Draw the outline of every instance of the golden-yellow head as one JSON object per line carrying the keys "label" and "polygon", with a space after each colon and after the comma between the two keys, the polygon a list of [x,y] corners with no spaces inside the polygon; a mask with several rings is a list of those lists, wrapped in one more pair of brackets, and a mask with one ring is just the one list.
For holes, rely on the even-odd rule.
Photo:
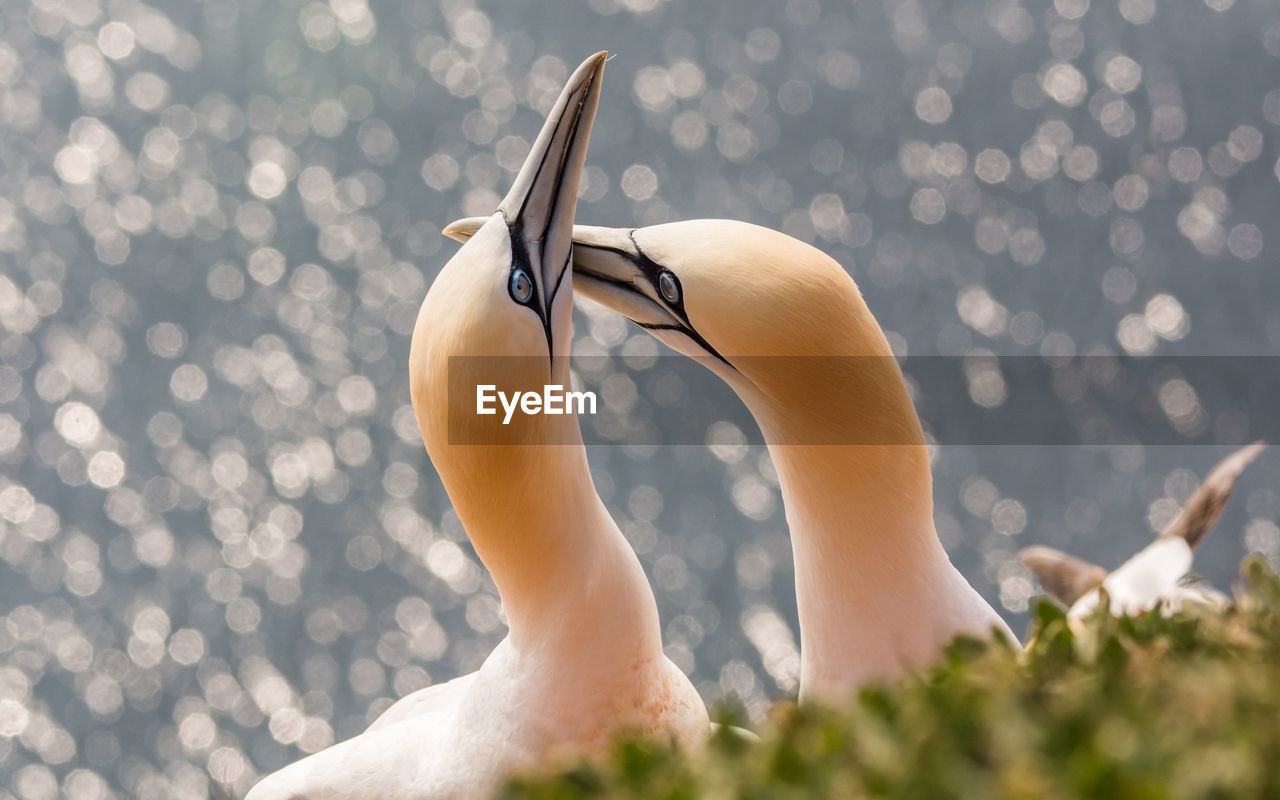
{"label": "golden-yellow head", "polygon": [[[822,441],[822,430],[840,425],[847,442],[850,427],[865,421],[866,441],[918,442],[920,432],[889,345],[852,279],[831,257],[806,243],[767,228],[732,220],[702,219],[632,229],[577,226],[574,233],[575,291],[624,315],[680,353],[694,357],[727,381],[761,419],[775,413],[806,411],[814,429],[800,433],[808,440]],[[481,220],[467,219],[452,223],[444,232],[461,241],[480,230]],[[794,430],[806,415],[790,413]]]}

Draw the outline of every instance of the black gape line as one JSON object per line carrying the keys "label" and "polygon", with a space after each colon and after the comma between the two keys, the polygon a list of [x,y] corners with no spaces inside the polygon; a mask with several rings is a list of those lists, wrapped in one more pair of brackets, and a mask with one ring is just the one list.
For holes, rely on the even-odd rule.
{"label": "black gape line", "polygon": [[[549,359],[553,359],[553,349],[550,316],[550,308],[560,287],[566,270],[562,270],[545,305],[541,302],[542,294],[538,279],[538,270],[534,270],[526,243],[523,237],[523,224],[519,218],[514,222],[507,219],[504,212],[504,219],[507,223],[512,254],[512,262],[507,282],[508,294],[512,301],[533,311],[537,314],[542,324],[548,348]],[[513,277],[520,268],[524,270],[534,288],[529,298],[523,301],[515,295]]]}
{"label": "black gape line", "polygon": [[[611,252],[636,266],[651,284],[657,297],[683,324],[679,325],[635,323],[646,330],[667,330],[681,333],[693,341],[705,351],[732,369],[737,371],[731,362],[717,351],[693,326],[684,307],[684,294],[682,285],[677,275],[645,254],[635,239],[635,229],[630,229],[627,234],[635,250],[635,254],[618,248],[596,245],[575,245]],[[614,279],[588,270],[580,270],[585,274],[597,280],[617,286],[628,291],[637,292],[632,284]],[[677,299],[674,303],[668,300],[661,291],[660,280],[665,273],[675,282]]]}
{"label": "black gape line", "polygon": [[647,330],[666,330],[678,332],[689,338],[711,355],[729,367],[737,371],[735,367],[723,356],[710,345],[696,330],[689,326],[658,324],[649,324],[636,322],[638,326]]}

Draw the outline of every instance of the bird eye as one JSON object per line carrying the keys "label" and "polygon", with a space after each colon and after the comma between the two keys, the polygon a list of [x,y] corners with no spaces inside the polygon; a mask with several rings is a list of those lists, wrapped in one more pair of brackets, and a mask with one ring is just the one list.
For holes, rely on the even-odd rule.
{"label": "bird eye", "polygon": [[658,280],[658,287],[662,296],[668,303],[675,304],[679,303],[680,299],[680,289],[675,277],[670,271],[665,270],[660,273]]}
{"label": "bird eye", "polygon": [[533,295],[533,283],[531,278],[527,272],[522,268],[517,268],[511,273],[510,282],[510,292],[513,298],[518,302],[525,305]]}

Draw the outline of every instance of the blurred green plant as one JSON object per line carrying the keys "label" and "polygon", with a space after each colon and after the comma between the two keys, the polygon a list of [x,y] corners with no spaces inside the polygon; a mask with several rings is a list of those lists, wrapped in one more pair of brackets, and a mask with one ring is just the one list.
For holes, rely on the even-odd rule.
{"label": "blurred green plant", "polygon": [[[1114,618],[1103,608],[1073,629],[1061,608],[1044,599],[1035,608],[1028,647],[958,638],[940,663],[908,679],[863,691],[849,707],[836,709],[783,701],[755,731],[761,740],[754,743],[722,727],[702,753],[687,753],[665,744],[636,740],[620,740],[609,757],[552,775],[516,779],[500,793],[504,798],[796,798],[801,797],[990,798],[1280,798],[1280,578],[1259,558],[1244,564],[1247,589],[1229,611]],[[722,709],[720,722],[743,726],[742,714]]]}

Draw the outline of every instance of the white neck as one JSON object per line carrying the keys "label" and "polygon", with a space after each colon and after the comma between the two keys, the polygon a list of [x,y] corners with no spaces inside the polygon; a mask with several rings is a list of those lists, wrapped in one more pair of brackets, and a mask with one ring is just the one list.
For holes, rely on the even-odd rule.
{"label": "white neck", "polygon": [[[870,680],[894,678],[910,666],[928,663],[957,632],[988,635],[992,626],[1004,627],[998,616],[954,568],[936,535],[932,514],[932,485],[926,448],[918,443],[862,444],[814,444],[811,431],[797,433],[786,412],[758,414],[780,481],[793,550],[801,644],[801,696],[841,700]],[[900,399],[914,422],[914,412],[904,391]],[[841,441],[839,432],[833,432],[831,441]]]}
{"label": "white neck", "polygon": [[492,471],[484,492],[449,492],[481,560],[493,575],[508,619],[511,642],[518,651],[540,651],[548,658],[565,658],[580,662],[598,652],[602,658],[661,658],[662,651],[656,603],[637,557],[600,501],[590,476],[584,448],[579,445],[522,445],[511,448],[501,459],[502,467]]}

